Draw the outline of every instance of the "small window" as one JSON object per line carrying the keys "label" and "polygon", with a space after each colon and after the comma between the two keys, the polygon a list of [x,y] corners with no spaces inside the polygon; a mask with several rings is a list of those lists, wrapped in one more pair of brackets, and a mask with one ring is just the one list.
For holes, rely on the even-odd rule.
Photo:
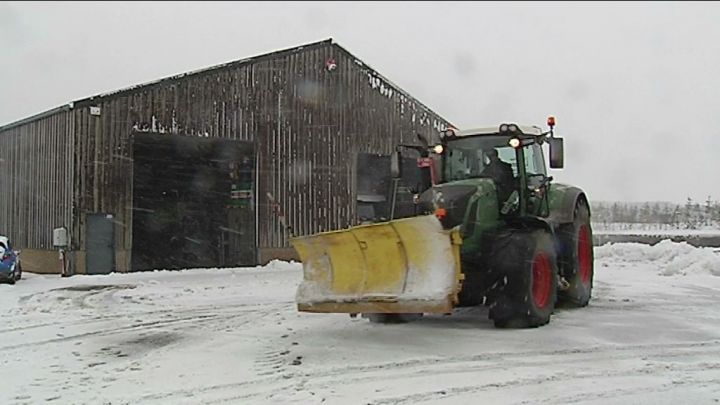
{"label": "small window", "polygon": [[526,170],[528,174],[546,174],[546,172],[541,146],[537,144],[533,144],[525,149],[525,154]]}

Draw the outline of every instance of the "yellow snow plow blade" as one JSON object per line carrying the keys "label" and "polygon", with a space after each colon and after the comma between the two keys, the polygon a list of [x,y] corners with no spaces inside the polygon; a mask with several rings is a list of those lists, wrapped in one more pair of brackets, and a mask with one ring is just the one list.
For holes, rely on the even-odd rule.
{"label": "yellow snow plow blade", "polygon": [[461,238],[458,230],[445,231],[435,216],[428,215],[368,225],[357,226],[349,229],[293,238],[290,242],[298,253],[303,265],[304,276],[297,292],[296,299],[299,311],[346,313],[449,313],[457,302],[457,295],[461,286],[462,276],[460,266],[459,249]]}

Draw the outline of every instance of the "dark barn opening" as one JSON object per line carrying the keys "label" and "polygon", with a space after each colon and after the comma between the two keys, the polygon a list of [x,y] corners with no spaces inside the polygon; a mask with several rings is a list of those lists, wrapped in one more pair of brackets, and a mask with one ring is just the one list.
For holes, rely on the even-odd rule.
{"label": "dark barn opening", "polygon": [[255,179],[255,155],[252,143],[233,140],[148,133],[134,133],[133,138],[133,197],[132,270],[165,269],[176,269],[192,267],[223,267],[256,264],[256,240],[254,187]]}
{"label": "dark barn opening", "polygon": [[422,191],[421,171],[418,167],[416,158],[402,156],[402,177],[395,182],[392,178],[390,171],[390,156],[386,155],[367,153],[358,153],[357,158],[357,222],[376,222],[390,219],[392,207],[393,193],[395,188],[395,208],[392,218],[404,218],[417,215],[416,206],[413,200],[413,195]]}

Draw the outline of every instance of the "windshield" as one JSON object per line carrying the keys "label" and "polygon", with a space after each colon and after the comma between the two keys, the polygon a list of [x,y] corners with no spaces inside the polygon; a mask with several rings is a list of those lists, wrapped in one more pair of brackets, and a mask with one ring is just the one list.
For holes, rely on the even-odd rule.
{"label": "windshield", "polygon": [[[443,166],[443,174],[444,182],[479,177],[490,177],[485,169],[490,162],[488,155],[492,153],[491,149],[497,151],[499,160],[511,165],[513,174],[516,178],[518,171],[516,151],[508,144],[509,137],[497,135],[498,136],[474,136],[455,139],[447,143]],[[525,166],[528,174],[546,174],[546,170],[541,146],[533,142],[532,144],[524,147]]]}

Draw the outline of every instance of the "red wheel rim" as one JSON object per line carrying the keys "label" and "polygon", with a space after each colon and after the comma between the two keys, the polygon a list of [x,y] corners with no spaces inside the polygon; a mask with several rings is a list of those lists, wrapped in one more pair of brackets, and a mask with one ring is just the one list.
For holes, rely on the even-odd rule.
{"label": "red wheel rim", "polygon": [[549,260],[544,254],[537,254],[533,262],[533,277],[532,292],[534,304],[538,308],[543,308],[548,304],[550,297],[552,286],[551,268]]}
{"label": "red wheel rim", "polygon": [[590,238],[590,234],[586,225],[582,225],[579,230],[578,245],[577,247],[578,251],[578,263],[579,269],[578,269],[582,283],[588,286],[592,275],[592,248]]}

